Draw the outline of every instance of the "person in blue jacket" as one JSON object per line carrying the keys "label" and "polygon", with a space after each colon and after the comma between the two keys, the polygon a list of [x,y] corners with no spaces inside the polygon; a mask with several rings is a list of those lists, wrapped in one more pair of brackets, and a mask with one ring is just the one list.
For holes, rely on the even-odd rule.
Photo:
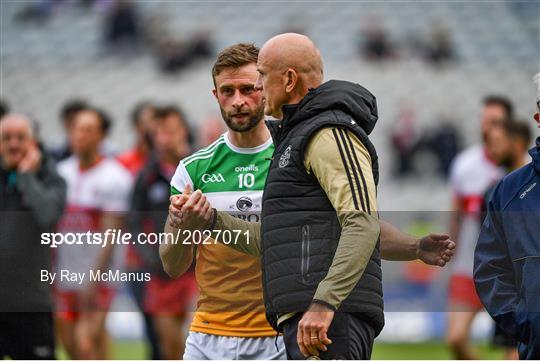
{"label": "person in blue jacket", "polygon": [[[488,204],[487,215],[483,225],[475,251],[474,278],[477,292],[484,306],[499,327],[514,335],[518,343],[520,359],[540,359],[540,179],[540,137],[537,137],[535,146],[528,152],[532,158],[532,162],[504,177],[494,190]],[[537,100],[538,112],[534,115],[540,129],[540,72],[535,78],[537,85]]]}

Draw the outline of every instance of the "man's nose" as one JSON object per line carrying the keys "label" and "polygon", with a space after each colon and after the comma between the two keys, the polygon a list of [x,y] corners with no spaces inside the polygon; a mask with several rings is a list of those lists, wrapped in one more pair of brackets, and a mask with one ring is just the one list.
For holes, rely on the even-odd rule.
{"label": "man's nose", "polygon": [[241,107],[245,104],[245,100],[244,96],[239,92],[241,91],[237,91],[234,96],[232,105],[235,107]]}

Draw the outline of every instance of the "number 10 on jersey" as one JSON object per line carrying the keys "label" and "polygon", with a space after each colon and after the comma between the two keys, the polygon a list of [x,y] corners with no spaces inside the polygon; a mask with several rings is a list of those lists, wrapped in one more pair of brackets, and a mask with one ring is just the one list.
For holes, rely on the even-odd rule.
{"label": "number 10 on jersey", "polygon": [[253,174],[251,173],[248,173],[244,174],[239,174],[238,176],[239,184],[239,188],[252,188],[255,182],[255,178]]}

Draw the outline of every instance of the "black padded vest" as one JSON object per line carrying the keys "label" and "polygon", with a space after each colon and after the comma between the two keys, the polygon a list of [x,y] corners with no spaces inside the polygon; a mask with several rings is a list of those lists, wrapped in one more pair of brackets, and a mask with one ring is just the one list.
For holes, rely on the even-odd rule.
{"label": "black padded vest", "polygon": [[[351,130],[366,147],[371,157],[373,174],[376,185],[378,181],[378,163],[376,151],[368,137],[377,119],[376,99],[367,90],[356,84],[339,81],[330,81],[309,92],[299,104],[283,106],[284,116],[282,121],[267,121],[275,146],[275,151],[267,179],[263,197],[263,207],[261,220],[263,281],[265,305],[269,322],[277,330],[277,318],[280,314],[305,311],[311,303],[318,284],[326,276],[336,250],[341,232],[341,228],[335,211],[316,178],[306,172],[304,165],[304,152],[309,140],[319,130],[325,127],[339,127]],[[378,335],[384,324],[379,244],[377,245],[361,279],[337,311],[354,313],[371,324]]]}

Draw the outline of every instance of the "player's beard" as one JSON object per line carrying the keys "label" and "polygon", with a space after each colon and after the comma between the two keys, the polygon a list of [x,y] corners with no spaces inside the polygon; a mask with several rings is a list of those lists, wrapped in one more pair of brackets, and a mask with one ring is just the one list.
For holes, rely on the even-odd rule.
{"label": "player's beard", "polygon": [[510,171],[515,163],[514,160],[515,160],[513,155],[508,155],[504,156],[499,165],[506,169],[506,170]]}
{"label": "player's beard", "polygon": [[[246,132],[256,127],[259,123],[264,117],[264,106],[262,105],[257,107],[254,112],[250,112],[249,116],[249,120],[247,123],[240,125],[236,123],[232,117],[239,112],[228,113],[221,107],[220,108],[221,113],[224,120],[228,128],[234,131],[239,132]],[[241,113],[248,113],[248,112],[240,112]]]}

